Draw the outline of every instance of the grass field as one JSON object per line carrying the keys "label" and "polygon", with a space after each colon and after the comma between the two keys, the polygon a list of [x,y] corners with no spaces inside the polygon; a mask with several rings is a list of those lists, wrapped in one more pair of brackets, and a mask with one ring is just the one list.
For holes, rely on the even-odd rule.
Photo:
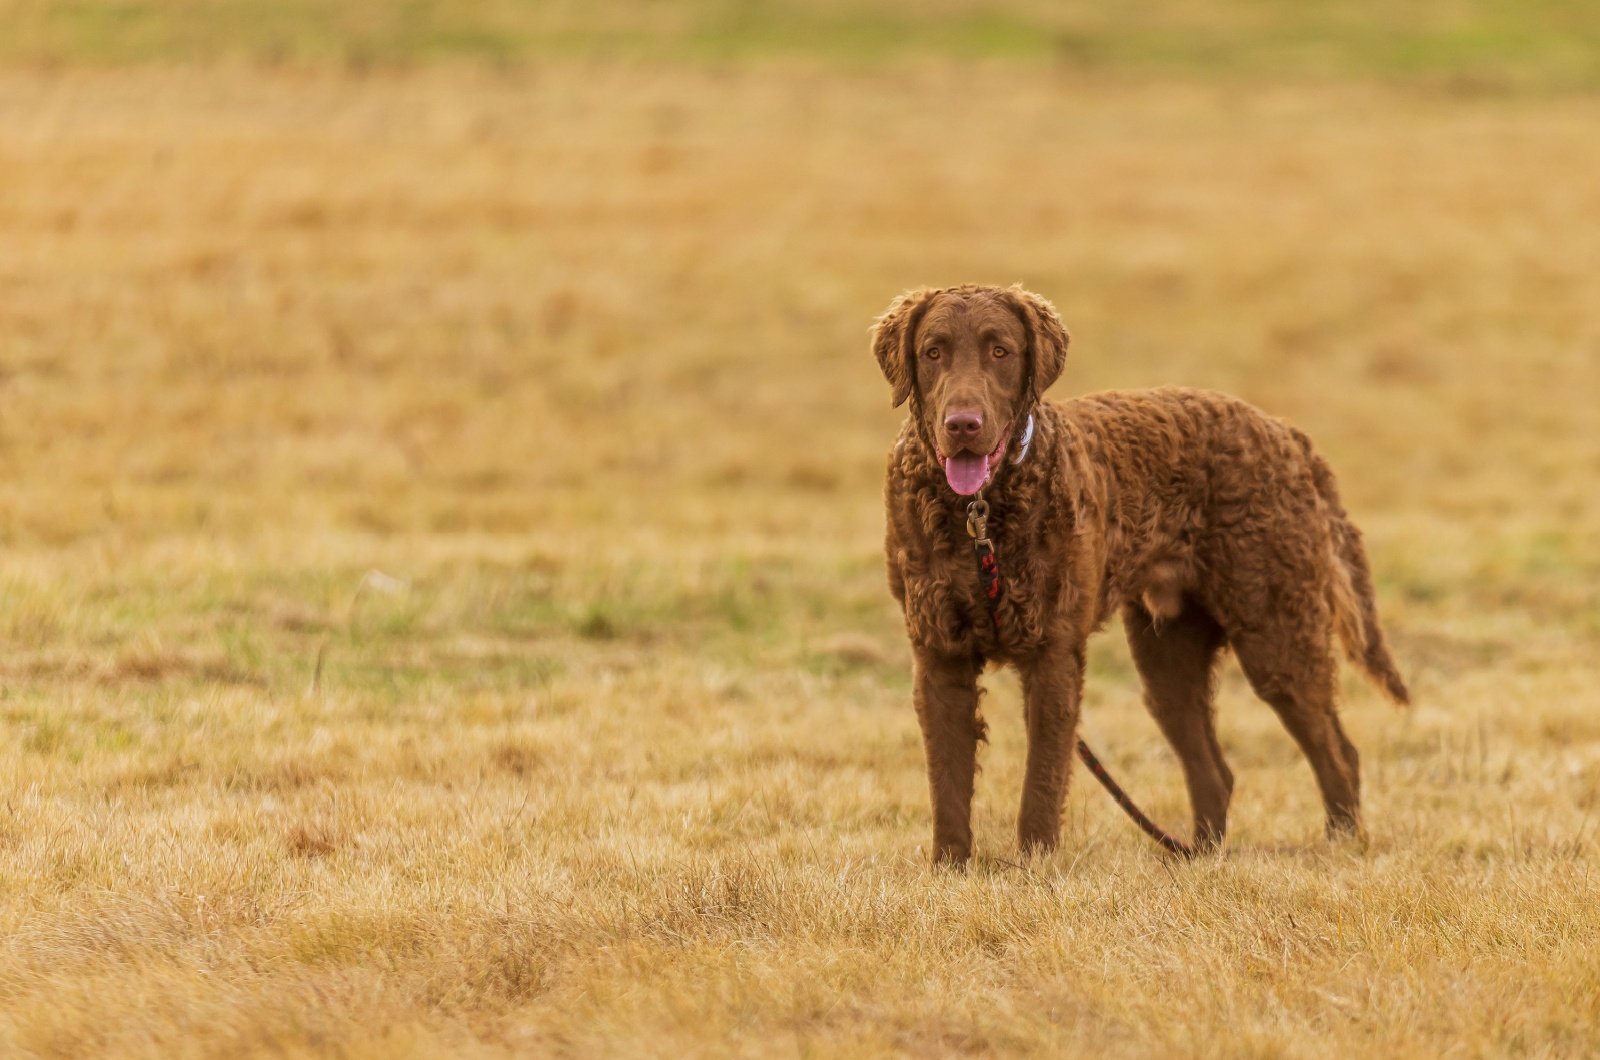
{"label": "grass field", "polygon": [[[537,62],[381,64],[190,62],[183,48],[84,35],[71,6],[11,3],[31,42],[0,74],[0,1053],[19,1056],[835,1055],[1582,1056],[1600,1050],[1600,489],[1600,99],[1580,90],[1483,92],[1447,79],[1405,84],[1336,64],[1327,78],[1029,61],[1026,57],[747,55],[733,62],[538,52]],[[1294,420],[1319,440],[1369,541],[1385,620],[1418,705],[1398,712],[1350,675],[1345,717],[1366,765],[1369,845],[1326,845],[1309,768],[1229,664],[1220,727],[1239,785],[1227,855],[1186,866],[1165,860],[1080,773],[1060,854],[1021,862],[1012,837],[1023,746],[1015,679],[992,673],[972,872],[935,871],[906,647],[880,568],[882,458],[899,421],[865,346],[870,319],[904,286],[966,280],[1023,282],[1057,301],[1076,338],[1059,394],[1170,382],[1229,389]],[[1094,644],[1084,729],[1104,758],[1160,820],[1188,827],[1182,787],[1114,628]]]}

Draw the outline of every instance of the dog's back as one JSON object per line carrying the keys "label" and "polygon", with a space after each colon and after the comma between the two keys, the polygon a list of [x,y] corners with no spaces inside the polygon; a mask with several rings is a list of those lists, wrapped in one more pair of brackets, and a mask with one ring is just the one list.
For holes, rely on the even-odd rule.
{"label": "dog's back", "polygon": [[1258,626],[1270,613],[1294,605],[1327,616],[1349,654],[1397,702],[1406,703],[1409,695],[1388,651],[1376,614],[1371,577],[1360,535],[1342,508],[1333,473],[1302,431],[1236,398],[1218,392],[1173,387],[1096,393],[1057,404],[1068,445],[1079,450],[1074,465],[1103,493],[1108,576],[1104,598],[1108,609],[1136,601],[1158,621],[1176,617],[1186,593],[1196,597],[1225,628]]}

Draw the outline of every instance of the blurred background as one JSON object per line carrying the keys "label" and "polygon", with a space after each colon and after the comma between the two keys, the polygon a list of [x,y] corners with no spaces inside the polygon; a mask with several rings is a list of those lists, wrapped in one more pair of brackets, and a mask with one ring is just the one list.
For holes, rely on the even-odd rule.
{"label": "blurred background", "polygon": [[[923,284],[1019,281],[1055,300],[1076,339],[1057,394],[1172,383],[1228,389],[1304,426],[1331,457],[1372,547],[1387,610],[1416,613],[1414,653],[1477,659],[1506,624],[1587,636],[1600,632],[1600,233],[1587,219],[1600,216],[1600,9],[1585,3],[1448,0],[1410,4],[1168,0],[1145,3],[594,0],[588,3],[7,0],[0,43],[0,540],[16,569],[37,573],[10,621],[17,643],[41,650],[67,626],[51,596],[86,570],[195,580],[194,607],[211,608],[223,560],[329,612],[376,556],[426,573],[490,562],[517,571],[510,624],[556,637],[769,634],[774,644],[842,622],[897,644],[878,561],[882,456],[899,423],[865,348],[870,321],[900,289]],[[248,611],[279,590],[254,587],[229,606]],[[149,626],[111,625],[109,644]]]}
{"label": "blurred background", "polygon": [[692,62],[802,56],[838,63],[870,64],[904,57],[1054,63],[1102,72],[1213,76],[1426,78],[1481,90],[1594,88],[1597,77],[1596,16],[1591,5],[1573,0],[1419,0],[1399,5],[1360,0],[1291,3],[1268,0],[1162,0],[1109,4],[1078,0],[859,0],[407,0],[385,3],[374,0],[167,0],[8,0],[5,55],[21,62],[65,65],[236,61],[265,64],[340,64],[355,68],[404,68],[446,59],[516,66],[539,60],[628,58]]}
{"label": "blurred background", "polygon": [[1587,2],[1440,0],[1412,4],[1171,0],[1142,3],[598,0],[582,3],[187,0],[6,0],[0,57],[0,539],[12,553],[192,541],[366,550],[385,538],[488,539],[561,553],[581,533],[592,557],[781,554],[874,567],[882,454],[898,423],[864,348],[870,319],[902,288],[928,283],[1020,281],[1056,301],[1076,338],[1059,394],[1170,382],[1232,390],[1304,425],[1331,455],[1375,548],[1386,591],[1524,610],[1597,629],[1600,311],[1599,167],[1600,10]]}

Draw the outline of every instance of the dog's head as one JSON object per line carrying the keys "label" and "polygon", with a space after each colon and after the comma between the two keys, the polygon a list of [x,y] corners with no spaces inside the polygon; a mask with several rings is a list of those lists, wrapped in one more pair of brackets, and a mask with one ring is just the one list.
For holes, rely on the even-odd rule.
{"label": "dog's head", "polygon": [[912,398],[912,412],[924,437],[933,442],[951,488],[964,496],[978,492],[1000,468],[1008,445],[1014,443],[1044,391],[1060,376],[1070,339],[1051,303],[1019,287],[965,286],[911,291],[897,298],[877,321],[873,335],[873,351],[892,388],[895,407]]}

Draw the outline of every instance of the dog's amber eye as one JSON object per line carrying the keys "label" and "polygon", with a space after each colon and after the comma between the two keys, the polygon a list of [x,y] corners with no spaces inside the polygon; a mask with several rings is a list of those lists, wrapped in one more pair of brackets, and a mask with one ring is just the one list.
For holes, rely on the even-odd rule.
{"label": "dog's amber eye", "polygon": [[930,347],[925,352],[925,357],[930,360],[937,360],[941,354],[937,347]]}
{"label": "dog's amber eye", "polygon": [[996,346],[993,351],[993,357],[1000,358],[1006,356],[1008,352],[1006,348],[1002,346]]}

